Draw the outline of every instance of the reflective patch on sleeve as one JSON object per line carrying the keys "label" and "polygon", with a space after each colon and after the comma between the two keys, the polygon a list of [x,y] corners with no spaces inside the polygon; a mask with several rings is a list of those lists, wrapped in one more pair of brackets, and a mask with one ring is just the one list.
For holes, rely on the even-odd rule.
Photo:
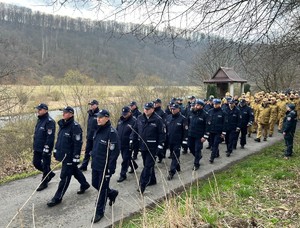
{"label": "reflective patch on sleeve", "polygon": [[291,117],[287,117],[287,121],[291,121]]}
{"label": "reflective patch on sleeve", "polygon": [[48,129],[47,131],[48,135],[50,135],[54,132],[53,131],[52,129]]}
{"label": "reflective patch on sleeve", "polygon": [[185,125],[185,130],[188,130],[188,125]]}
{"label": "reflective patch on sleeve", "polygon": [[81,138],[81,134],[76,134],[75,137],[75,138],[78,142]]}

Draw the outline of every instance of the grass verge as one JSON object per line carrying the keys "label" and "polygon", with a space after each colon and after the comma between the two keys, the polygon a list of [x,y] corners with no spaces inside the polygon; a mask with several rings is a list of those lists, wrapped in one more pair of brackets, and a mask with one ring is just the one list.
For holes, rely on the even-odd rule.
{"label": "grass verge", "polygon": [[298,132],[294,140],[294,156],[288,160],[283,159],[282,155],[285,148],[282,141],[268,148],[264,149],[259,153],[251,156],[226,170],[216,174],[205,180],[200,180],[188,190],[166,200],[158,206],[152,209],[146,209],[146,213],[142,213],[124,221],[116,226],[123,227],[213,227],[299,227],[300,221],[300,155],[300,132]]}

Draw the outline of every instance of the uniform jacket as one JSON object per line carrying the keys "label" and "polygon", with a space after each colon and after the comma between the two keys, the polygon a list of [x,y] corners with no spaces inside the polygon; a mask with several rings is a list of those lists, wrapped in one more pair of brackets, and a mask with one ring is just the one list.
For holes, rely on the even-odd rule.
{"label": "uniform jacket", "polygon": [[250,126],[253,124],[254,119],[254,115],[253,111],[251,107],[247,105],[241,106],[239,105],[238,107],[240,110],[242,118],[241,121],[241,127],[245,127]]}
{"label": "uniform jacket", "polygon": [[269,105],[265,105],[265,107],[262,103],[257,110],[257,111],[255,115],[255,119],[257,120],[257,123],[264,124],[269,124],[270,117],[271,113],[271,109]]}
{"label": "uniform jacket", "polygon": [[82,142],[82,129],[80,125],[75,120],[74,122],[74,117],[72,117],[66,121],[62,119],[58,121],[59,129],[55,146],[54,155],[56,159],[56,160],[61,161],[63,160],[66,155],[64,162],[65,163],[79,162],[80,154],[81,154]]}
{"label": "uniform jacket", "polygon": [[297,122],[297,112],[295,110],[291,110],[286,112],[286,117],[285,115],[283,123],[283,127],[282,131],[286,133],[295,133]]}
{"label": "uniform jacket", "polygon": [[155,113],[161,117],[164,123],[165,123],[167,116],[167,114],[160,108],[162,107],[156,107],[155,109]]}
{"label": "uniform jacket", "polygon": [[278,105],[276,104],[270,104],[271,113],[270,114],[270,122],[269,120],[270,124],[272,122],[276,122],[278,117]]}
{"label": "uniform jacket", "polygon": [[[103,126],[98,126],[96,131],[95,131],[93,139],[93,149],[91,153],[92,160],[91,167],[94,170],[101,171],[99,172],[104,172],[111,175],[115,173],[117,159],[119,155],[120,152],[119,147],[119,139],[117,131],[111,126],[111,122],[109,121]],[[105,167],[106,165],[106,169],[105,171]]]}
{"label": "uniform jacket", "polygon": [[283,100],[279,100],[277,101],[278,109],[278,118],[280,118],[284,117],[286,113],[286,108],[287,102],[284,98]]}
{"label": "uniform jacket", "polygon": [[140,115],[142,114],[137,107],[136,109],[132,110],[132,115],[136,118]]}
{"label": "uniform jacket", "polygon": [[235,106],[234,105],[233,109],[230,109],[229,105],[228,107],[225,111],[226,115],[226,125],[225,127],[226,131],[233,131],[241,128],[241,124],[242,118],[240,110]]}
{"label": "uniform jacket", "polygon": [[187,143],[188,137],[187,139],[188,127],[188,123],[187,118],[185,118],[180,112],[174,115],[172,114],[168,115],[166,120],[167,134],[168,143],[174,145],[181,145],[182,141],[186,141]]}
{"label": "uniform jacket", "polygon": [[46,144],[49,148],[49,152],[51,152],[53,148],[54,144],[55,134],[55,130],[56,126],[55,125],[55,121],[50,117],[48,113],[46,113],[46,114],[42,116],[38,116],[38,119],[35,128],[33,146],[34,151],[42,152]]}
{"label": "uniform jacket", "polygon": [[90,140],[94,139],[93,138],[94,133],[97,128],[97,115],[99,111],[99,110],[98,106],[95,110],[89,110],[88,113],[88,117],[87,130],[87,134],[86,138]]}
{"label": "uniform jacket", "polygon": [[[131,133],[130,139],[132,139],[134,144],[138,144],[141,151],[148,151],[148,147],[151,150],[157,149],[158,145],[162,146],[165,141],[166,135],[166,130],[163,122],[161,118],[155,113],[153,113],[148,119],[145,114],[140,115],[137,119],[133,128],[136,131]],[[139,135],[135,134],[137,132]]]}
{"label": "uniform jacket", "polygon": [[200,110],[195,110],[191,111],[188,119],[188,123],[189,127],[188,136],[194,137],[197,138],[201,138],[205,135],[207,135],[207,112],[202,109]]}
{"label": "uniform jacket", "polygon": [[[130,136],[132,131],[131,126],[132,128],[133,127],[136,121],[136,119],[135,117],[131,115],[130,117],[126,119],[122,116],[120,118],[118,122],[116,130],[117,130],[119,136],[120,142],[120,148],[129,148]],[[131,127],[128,126],[129,124]]]}
{"label": "uniform jacket", "polygon": [[207,118],[207,131],[210,133],[225,133],[226,131],[226,119],[225,112],[220,108],[214,108],[210,110],[209,110]]}

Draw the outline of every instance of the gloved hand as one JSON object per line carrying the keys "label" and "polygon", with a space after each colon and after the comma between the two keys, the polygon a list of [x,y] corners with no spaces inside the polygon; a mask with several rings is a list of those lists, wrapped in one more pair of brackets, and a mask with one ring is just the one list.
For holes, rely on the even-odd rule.
{"label": "gloved hand", "polygon": [[49,156],[50,154],[49,146],[47,145],[45,145],[43,151],[43,155],[45,155]]}
{"label": "gloved hand", "polygon": [[80,155],[75,155],[72,161],[72,162],[74,165],[78,165],[80,162]]}

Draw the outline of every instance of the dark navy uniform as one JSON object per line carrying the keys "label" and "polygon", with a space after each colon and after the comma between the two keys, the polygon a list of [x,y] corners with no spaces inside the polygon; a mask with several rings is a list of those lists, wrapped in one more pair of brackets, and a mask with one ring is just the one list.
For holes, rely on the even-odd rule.
{"label": "dark navy uniform", "polygon": [[218,157],[219,157],[219,145],[221,142],[221,136],[222,136],[226,135],[225,128],[225,114],[222,110],[221,107],[219,108],[214,108],[210,110],[209,109],[207,120],[207,131],[209,132],[209,136],[211,144],[211,153],[210,162],[213,163],[214,159]]}
{"label": "dark navy uniform", "polygon": [[295,109],[295,105],[293,104],[289,104],[290,110],[286,112],[286,116],[284,118],[283,122],[283,126],[282,130],[284,137],[286,148],[284,156],[287,158],[289,158],[293,153],[293,141],[297,123],[297,112],[293,109]]}
{"label": "dark navy uniform", "polygon": [[240,131],[242,117],[239,109],[235,106],[231,109],[229,105],[225,110],[226,116],[226,135],[225,140],[227,147],[226,155],[228,156],[232,153],[233,149],[236,149],[236,145],[238,140],[239,131]]}
{"label": "dark navy uniform", "polygon": [[59,131],[57,137],[57,141],[55,146],[54,155],[55,159],[62,162],[62,166],[59,185],[54,197],[51,201],[54,205],[48,204],[48,206],[53,206],[61,201],[68,187],[71,180],[72,174],[77,179],[80,184],[80,189],[84,191],[86,189],[90,186],[86,180],[83,174],[77,166],[79,164],[82,145],[82,131],[81,126],[74,120],[74,116],[66,120],[61,119],[58,123],[59,127]]}
{"label": "dark navy uniform", "polygon": [[[139,110],[137,106],[137,103],[134,101],[132,101],[129,105],[131,108],[130,107],[132,115],[136,118],[140,115],[142,114]],[[135,147],[133,153],[132,157],[134,161],[135,160],[137,159],[138,151],[139,151],[137,147]],[[133,106],[135,106],[134,110],[133,107]]]}
{"label": "dark navy uniform", "polygon": [[140,115],[142,114],[137,107],[136,109],[135,109],[131,111],[133,116],[136,118]]}
{"label": "dark navy uniform", "polygon": [[[92,170],[92,186],[100,192],[99,199],[97,205],[96,211],[96,215],[103,216],[105,209],[107,197],[112,201],[114,201],[118,193],[116,190],[110,189],[109,185],[111,176],[115,173],[117,159],[120,153],[119,146],[119,140],[117,132],[111,125],[110,120],[103,126],[99,126],[95,132],[93,140],[93,149],[91,154],[92,158],[91,166]],[[100,114],[103,109],[98,113]],[[110,202],[110,206],[112,203]]]}
{"label": "dark navy uniform", "polygon": [[[35,168],[42,172],[43,172],[43,180],[51,170],[50,166],[51,162],[51,156],[54,144],[55,134],[55,121],[49,116],[48,112],[42,116],[38,116],[38,119],[35,128],[33,144],[34,155],[33,158],[33,164]],[[44,181],[43,184],[47,185],[47,184],[55,174],[52,171],[48,176],[47,180]],[[46,185],[45,188],[47,187]]]}
{"label": "dark navy uniform", "polygon": [[[166,125],[166,119],[168,115],[162,110],[161,106],[157,107],[155,107],[155,110],[154,108],[156,114],[162,119],[164,126]],[[166,157],[166,151],[168,147],[167,141],[164,141],[163,143],[164,147],[162,151],[161,152],[157,154],[158,160],[159,163],[163,161],[161,160]]]}
{"label": "dark navy uniform", "polygon": [[124,118],[122,115],[120,118],[117,125],[117,129],[120,140],[120,148],[123,161],[122,160],[121,166],[120,179],[126,179],[126,174],[130,165],[131,169],[131,170],[135,170],[138,166],[131,156],[132,156],[132,149],[134,149],[135,148],[130,148],[130,136],[132,131],[132,127],[133,127],[137,119],[133,116],[131,114],[128,118]]}
{"label": "dark navy uniform", "polygon": [[180,163],[179,159],[180,157],[181,143],[183,143],[187,144],[187,140],[188,140],[187,136],[188,126],[187,119],[180,113],[182,112],[179,112],[174,115],[172,114],[167,116],[166,124],[167,130],[167,138],[170,151],[172,160],[170,167],[169,174],[170,179],[172,179],[173,175],[177,172],[175,171],[180,171]]}
{"label": "dark navy uniform", "polygon": [[[203,142],[201,142],[201,138],[208,138],[206,131],[207,112],[205,112],[203,108],[198,110],[194,109],[196,110],[191,111],[188,121],[189,122],[188,141],[188,143],[190,151],[194,156],[194,170],[197,170],[200,166],[200,160],[202,157],[201,151],[203,148]],[[204,106],[204,102],[202,105]]]}
{"label": "dark navy uniform", "polygon": [[[133,128],[136,131],[133,131],[130,137],[133,141],[133,144],[137,142],[139,143],[139,147],[142,154],[143,162],[144,167],[140,177],[140,189],[142,194],[147,186],[156,184],[156,180],[154,166],[157,152],[162,151],[163,149],[163,144],[165,141],[165,129],[164,124],[161,118],[157,114],[153,113],[148,119],[144,113],[138,117],[136,122]],[[153,104],[151,103],[146,104],[150,107],[153,108]]]}
{"label": "dark navy uniform", "polygon": [[89,110],[88,112],[87,131],[86,142],[85,155],[82,164],[80,168],[82,170],[86,170],[90,159],[90,155],[93,148],[93,139],[94,133],[97,128],[97,115],[99,111],[99,110],[98,106],[95,110]]}
{"label": "dark navy uniform", "polygon": [[252,126],[254,119],[254,114],[252,108],[246,104],[246,101],[242,100],[244,101],[241,101],[238,107],[240,110],[242,118],[241,122],[240,131],[241,136],[240,137],[240,142],[241,148],[245,148],[244,147],[246,144],[246,136],[248,131],[248,127]]}

